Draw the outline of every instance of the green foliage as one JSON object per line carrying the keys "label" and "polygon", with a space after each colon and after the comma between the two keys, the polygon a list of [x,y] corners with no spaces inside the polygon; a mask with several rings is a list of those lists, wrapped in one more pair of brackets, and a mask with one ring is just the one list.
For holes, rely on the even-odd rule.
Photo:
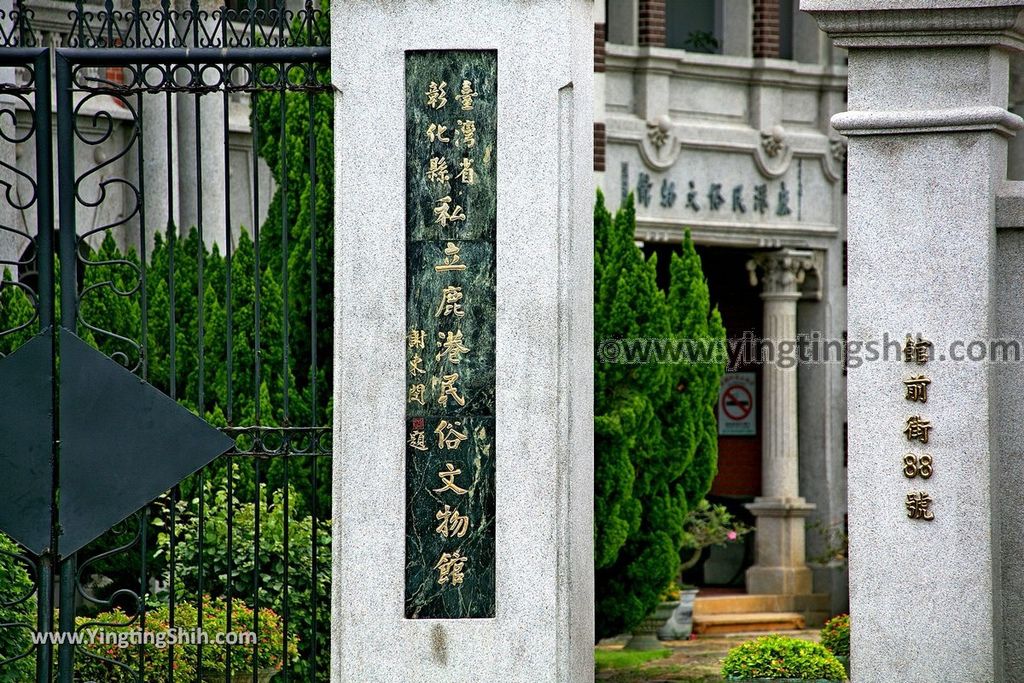
{"label": "green foliage", "polygon": [[834,617],[825,624],[821,631],[821,644],[836,656],[845,657],[850,657],[850,618],[848,614],[842,614]]}
{"label": "green foliage", "polygon": [[37,331],[35,307],[25,289],[16,283],[9,270],[5,269],[0,280],[0,357],[8,355],[29,340]]}
{"label": "green foliage", "polygon": [[595,657],[595,668],[597,672],[620,669],[632,669],[649,662],[667,658],[672,655],[672,650],[668,649],[654,650],[634,650],[597,648],[594,653]]}
{"label": "green foliage", "polygon": [[[236,497],[229,507],[226,489],[207,485],[204,494],[205,503],[202,554],[199,545],[199,499],[178,501],[175,531],[175,596],[198,596],[201,587],[204,594],[241,596],[252,602],[256,594],[255,580],[258,562],[260,604],[288,617],[289,633],[305,636],[299,647],[302,656],[291,667],[296,680],[308,680],[310,676],[313,643],[309,635],[330,622],[330,549],[331,535],[329,523],[321,521],[315,527],[311,516],[301,516],[290,503],[286,512],[284,492],[260,486],[259,529],[259,555],[254,552],[256,544],[257,508],[254,502],[242,502]],[[170,553],[170,528],[162,524],[157,539],[157,555],[167,557]],[[317,670],[324,675],[329,669],[329,649],[325,638],[317,646]],[[317,556],[316,577],[313,570],[313,551],[315,541]],[[228,542],[228,520],[230,507],[232,543]],[[314,617],[320,626],[313,629]]]}
{"label": "green foliage", "polygon": [[802,679],[812,681],[846,681],[844,666],[822,645],[794,638],[778,636],[765,636],[730,649],[722,665],[722,675],[728,679]]}
{"label": "green foliage", "polygon": [[[678,576],[686,516],[705,496],[717,469],[717,425],[714,411],[725,355],[721,352],[703,362],[663,363],[654,362],[622,363],[600,357],[595,367],[595,557],[597,589],[597,636],[602,638],[632,629],[658,604],[661,593]],[[645,258],[634,242],[636,219],[632,196],[612,218],[599,191],[595,211],[595,338],[599,350],[608,348],[609,340],[694,340],[724,349],[725,332],[718,311],[710,307],[710,296],[690,234],[670,264],[671,284],[666,294],[656,284],[656,257]]]}
{"label": "green foliage", "polygon": [[[333,92],[316,93],[296,92],[258,92],[253,95],[252,120],[258,135],[259,152],[267,163],[277,187],[259,235],[262,260],[278,282],[287,283],[290,333],[289,353],[297,382],[303,387],[311,386],[315,377],[318,385],[317,420],[324,423],[333,357],[332,329],[333,319],[333,197],[334,159]],[[321,10],[314,35],[329,33],[329,0],[320,0]],[[291,35],[301,45],[309,34],[297,18]]]}
{"label": "green foliage", "polygon": [[[92,641],[77,647],[75,665],[76,680],[110,683],[136,683],[141,654],[142,680],[147,682],[194,683],[197,673],[198,645],[191,643],[173,643],[173,666],[171,662],[171,639],[181,630],[191,633],[199,624],[197,606],[191,603],[181,602],[175,605],[172,630],[169,605],[163,604],[146,612],[144,626],[139,616],[131,616],[118,609],[102,613],[93,618],[80,617],[75,620],[78,632],[92,632]],[[206,596],[202,608],[203,614],[202,629],[209,640],[202,646],[203,676],[224,674],[229,660],[234,675],[259,670],[282,668],[285,645],[281,618],[270,608],[259,609],[259,641],[257,645],[239,644],[226,645],[216,642],[218,634],[246,634],[255,632],[256,611],[238,599],[231,602],[231,628],[228,630],[228,605],[225,599]],[[288,662],[295,662],[298,657],[298,639],[290,634],[287,645]],[[139,630],[145,631],[144,644],[139,644]]]}
{"label": "green foliage", "polygon": [[0,683],[22,683],[33,679],[35,659],[31,636],[35,629],[36,609],[36,599],[33,580],[29,572],[27,560],[19,559],[20,548],[8,537],[0,532],[0,660],[5,660],[27,653],[27,656],[0,667]]}

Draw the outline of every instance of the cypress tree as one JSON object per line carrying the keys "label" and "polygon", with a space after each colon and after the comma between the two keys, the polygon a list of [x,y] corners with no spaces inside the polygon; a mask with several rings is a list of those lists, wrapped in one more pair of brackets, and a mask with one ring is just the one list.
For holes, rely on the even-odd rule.
{"label": "cypress tree", "polygon": [[632,196],[612,219],[599,192],[595,214],[595,334],[599,349],[595,372],[595,552],[598,638],[633,629],[657,604],[661,594],[677,575],[686,513],[707,493],[717,468],[717,428],[713,409],[723,368],[721,352],[706,362],[661,362],[649,353],[655,348],[653,340],[677,340],[682,348],[724,349],[724,330],[717,312],[710,310],[710,298],[697,255],[688,234],[681,254],[673,254],[668,295],[656,286],[656,257],[645,258],[634,242],[635,210]]}
{"label": "cypress tree", "polygon": [[35,307],[24,288],[18,285],[7,268],[0,279],[0,357],[8,355],[28,341],[38,332],[38,326]]}

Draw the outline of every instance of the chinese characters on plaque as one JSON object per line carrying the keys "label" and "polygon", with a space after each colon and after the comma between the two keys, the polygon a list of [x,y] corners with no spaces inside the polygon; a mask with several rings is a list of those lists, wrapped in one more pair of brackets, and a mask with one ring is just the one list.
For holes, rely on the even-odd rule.
{"label": "chinese characters on plaque", "polygon": [[494,51],[411,51],[406,54],[407,170],[407,215],[406,456],[406,617],[436,619],[495,617],[495,362],[496,280],[495,232],[496,222],[497,62]]}
{"label": "chinese characters on plaque", "polygon": [[[902,458],[902,472],[906,479],[927,481],[933,474],[933,459],[931,455],[919,451],[929,444],[932,427],[931,421],[919,413],[906,416],[903,433],[912,450]],[[922,372],[930,357],[933,344],[919,335],[915,338],[908,334],[903,350],[903,362],[914,368],[914,373],[904,379],[902,389],[905,400],[912,406],[912,410],[916,412],[928,402],[928,391],[931,380]],[[926,490],[915,490],[906,494],[905,505],[908,518],[915,520],[934,521],[934,513],[931,508],[934,500]]]}
{"label": "chinese characters on plaque", "polygon": [[[704,187],[689,179],[685,188],[677,187],[677,181],[662,177],[659,186],[647,171],[638,173],[635,191],[637,205],[649,208],[654,201],[663,208],[672,209],[678,200],[683,206],[685,212],[694,213],[703,211],[712,212],[732,213],[734,217],[746,214],[763,217],[767,215],[773,215],[780,218],[790,217],[793,213],[790,190],[785,181],[781,181],[777,188],[770,188],[768,182],[727,184],[711,181]],[[628,192],[629,178],[623,176],[623,200]],[[623,164],[623,172],[628,174],[628,164]]]}

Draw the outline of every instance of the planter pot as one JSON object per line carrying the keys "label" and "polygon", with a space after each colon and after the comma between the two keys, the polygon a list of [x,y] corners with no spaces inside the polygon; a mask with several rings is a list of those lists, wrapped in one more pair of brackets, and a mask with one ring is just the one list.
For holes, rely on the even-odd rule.
{"label": "planter pot", "polygon": [[684,640],[690,638],[692,631],[692,618],[694,601],[699,591],[695,589],[681,591],[679,604],[665,623],[658,629],[657,633],[659,640]]}
{"label": "planter pot", "polygon": [[254,679],[252,672],[240,673],[233,673],[229,679],[226,678],[224,673],[210,673],[204,674],[203,679],[204,683],[225,683],[228,681],[231,683],[270,683],[271,679],[278,673],[279,669],[273,668],[260,670]]}
{"label": "planter pot", "polygon": [[680,603],[677,601],[661,602],[634,630],[631,639],[625,644],[625,649],[632,650],[654,650],[663,648],[657,636],[658,630],[674,612]]}

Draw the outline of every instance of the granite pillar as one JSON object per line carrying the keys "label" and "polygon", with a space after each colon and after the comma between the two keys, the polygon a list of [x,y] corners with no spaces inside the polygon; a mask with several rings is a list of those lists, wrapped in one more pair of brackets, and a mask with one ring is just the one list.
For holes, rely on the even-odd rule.
{"label": "granite pillar", "polygon": [[[593,0],[483,1],[469,4],[455,0],[384,0],[366,3],[335,0],[332,6],[332,77],[337,90],[335,110],[335,419],[332,616],[332,681],[359,683],[447,683],[458,680],[536,683],[580,683],[593,680],[593,236]],[[408,379],[407,273],[415,273],[407,248],[407,179],[416,168],[407,155],[407,51],[487,50],[496,55],[496,158],[477,148],[476,168],[496,173],[493,243],[496,277],[494,329],[494,616],[490,618],[407,618],[407,427]],[[433,206],[452,221],[465,208],[471,224],[478,203],[465,203],[453,192],[451,206]],[[408,93],[409,103],[443,106],[435,92]],[[471,563],[445,566],[439,579],[482,569]],[[453,144],[466,145],[462,125],[449,132]],[[448,77],[448,100],[461,89]],[[491,92],[489,82],[475,81],[478,93]],[[455,182],[449,178],[437,170],[438,185]],[[440,447],[431,429],[430,454]],[[435,355],[423,354],[428,369]]]}
{"label": "granite pillar", "polygon": [[[1021,49],[1022,3],[972,0],[803,0],[801,5],[849,56],[849,111],[833,117],[834,128],[848,137],[849,339],[876,343],[881,354],[849,369],[849,488],[852,679],[860,683],[1019,680],[1004,667],[1001,501],[1004,483],[999,475],[1000,389],[994,365],[978,361],[978,351],[997,336],[1000,321],[995,212],[999,190],[1006,178],[1007,141],[1024,123],[1006,110],[1010,51]],[[1019,632],[1019,615],[1007,621],[1007,629]]]}
{"label": "granite pillar", "polygon": [[754,594],[808,594],[812,588],[812,575],[805,558],[805,519],[815,507],[799,495],[799,475],[797,366],[781,354],[788,348],[792,351],[797,337],[797,304],[801,296],[800,287],[807,271],[813,264],[813,255],[805,250],[786,249],[758,254],[748,264],[752,285],[761,285],[764,308],[764,338],[774,353],[762,365],[763,400],[762,479],[762,494],[747,506],[757,519],[756,538],[756,562],[746,573],[747,592]]}

